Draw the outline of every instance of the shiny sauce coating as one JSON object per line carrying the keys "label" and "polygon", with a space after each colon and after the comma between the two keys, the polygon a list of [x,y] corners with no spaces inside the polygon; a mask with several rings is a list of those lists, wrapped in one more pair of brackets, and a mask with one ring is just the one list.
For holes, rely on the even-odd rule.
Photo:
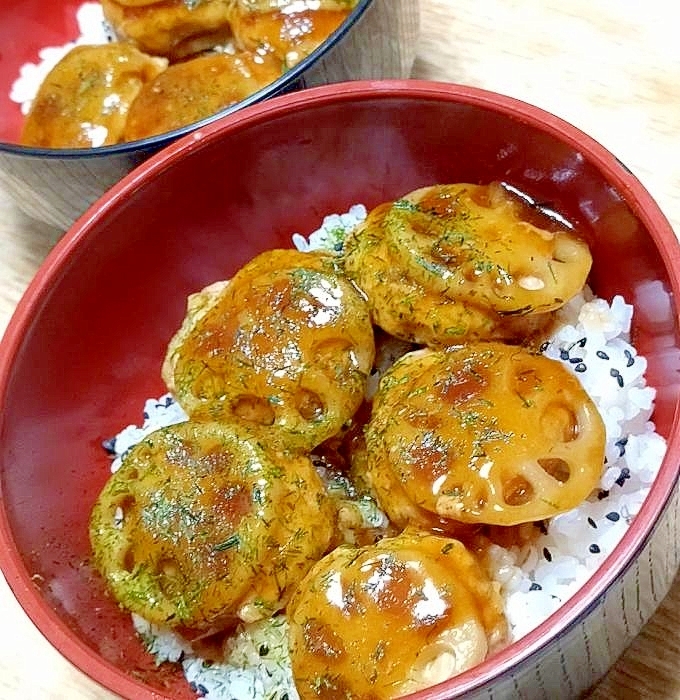
{"label": "shiny sauce coating", "polygon": [[339,547],[321,560],[303,580],[290,603],[291,654],[295,679],[302,700],[315,698],[384,699],[397,697],[436,684],[480,662],[506,639],[507,630],[499,594],[470,552],[458,540],[406,530],[396,537],[383,539],[375,545],[361,548]]}
{"label": "shiny sauce coating", "polygon": [[334,527],[334,509],[309,458],[272,456],[246,431],[229,424],[189,421],[154,432],[126,453],[121,468],[112,474],[97,500],[91,516],[90,535],[96,563],[119,603],[153,623],[182,630],[187,635],[209,632],[269,616],[284,607],[294,586],[328,547]]}
{"label": "shiny sauce coating", "polygon": [[[419,350],[402,357],[383,377],[367,430],[367,468],[381,488],[380,501],[389,513],[393,507],[400,511],[399,498],[407,498],[419,507],[453,521],[498,525],[512,525],[548,518],[575,507],[589,495],[599,481],[604,459],[605,437],[604,423],[593,403],[574,376],[558,362],[517,346],[489,342],[474,343],[442,350]],[[393,482],[401,487],[392,492]]]}
{"label": "shiny sauce coating", "polygon": [[190,415],[218,420],[242,420],[283,449],[308,450],[336,434],[362,403],[375,352],[373,331],[365,299],[341,273],[333,256],[320,253],[305,253],[289,250],[274,250],[261,254],[247,264],[195,314],[189,313],[183,327],[169,345],[163,376],[180,403]]}

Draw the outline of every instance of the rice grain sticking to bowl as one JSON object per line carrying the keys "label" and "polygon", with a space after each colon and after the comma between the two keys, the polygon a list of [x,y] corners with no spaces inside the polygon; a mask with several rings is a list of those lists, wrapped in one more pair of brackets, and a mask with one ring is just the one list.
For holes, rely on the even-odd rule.
{"label": "rice grain sticking to bowl", "polygon": [[[609,302],[596,296],[587,287],[557,312],[554,327],[540,349],[547,357],[560,361],[575,375],[598,408],[606,427],[606,456],[599,488],[581,505],[550,520],[529,544],[507,548],[491,544],[488,563],[501,590],[512,643],[531,631],[581,588],[618,544],[643,503],[658,472],[667,446],[651,420],[656,392],[645,381],[646,361],[629,341],[634,308],[618,295]],[[209,662],[195,655],[190,646],[170,630],[162,629],[133,614],[133,625],[158,664],[168,661],[180,663],[188,683],[199,696],[217,700],[243,699],[295,700],[299,697],[294,685],[287,645],[287,623],[284,615],[240,627],[225,645],[223,663]],[[104,445],[113,457],[112,470],[116,470],[125,451],[156,429],[185,420],[187,416],[170,394],[146,401],[141,426],[130,425]],[[306,237],[296,232],[291,239],[297,250],[341,250],[344,236],[367,217],[364,205],[354,205],[347,213],[325,216],[320,228]],[[366,521],[380,520],[381,512],[366,512]]]}

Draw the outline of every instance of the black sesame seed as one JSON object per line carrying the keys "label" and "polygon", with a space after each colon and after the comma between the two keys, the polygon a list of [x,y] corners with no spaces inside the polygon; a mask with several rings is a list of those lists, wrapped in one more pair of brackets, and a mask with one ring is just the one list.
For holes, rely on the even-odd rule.
{"label": "black sesame seed", "polygon": [[580,348],[584,348],[587,343],[587,337],[582,337],[577,343]]}
{"label": "black sesame seed", "polygon": [[549,562],[553,561],[552,560],[552,555],[548,549],[549,548],[543,548],[543,555],[545,559]]}
{"label": "black sesame seed", "polygon": [[589,547],[589,552],[593,554],[597,554],[601,551],[599,546],[596,544],[591,544]]}
{"label": "black sesame seed", "polygon": [[624,354],[627,359],[627,364],[625,366],[630,367],[634,364],[635,360],[630,350],[626,349],[625,351],[624,349]]}
{"label": "black sesame seed", "polygon": [[115,447],[116,441],[115,437],[113,438],[103,440],[101,444],[103,448],[107,453],[111,455],[115,455],[116,453]]}
{"label": "black sesame seed", "polygon": [[624,382],[623,378],[618,369],[614,368],[610,368],[610,376],[611,376],[616,379],[619,386],[619,387],[623,388],[624,384]]}
{"label": "black sesame seed", "polygon": [[534,581],[531,585],[529,590],[534,591],[538,590],[542,590],[542,586],[539,584],[535,582]]}
{"label": "black sesame seed", "polygon": [[539,349],[539,352],[543,353],[547,350],[550,345],[549,341],[544,341],[541,345]]}
{"label": "black sesame seed", "polygon": [[598,350],[596,353],[597,357],[604,360],[608,360],[610,359],[608,355],[608,354],[601,350]]}
{"label": "black sesame seed", "polygon": [[167,407],[171,406],[174,402],[174,400],[172,396],[167,396],[164,403],[165,407]]}
{"label": "black sesame seed", "polygon": [[144,421],[149,419],[149,415],[148,412],[144,411],[143,414]]}
{"label": "black sesame seed", "polygon": [[590,526],[596,529],[597,527],[597,525],[595,521],[590,517],[589,516],[587,520]]}
{"label": "black sesame seed", "polygon": [[574,364],[578,364],[583,362],[583,358],[579,357],[570,357],[569,360],[570,363]]}
{"label": "black sesame seed", "polygon": [[263,645],[260,645],[259,650],[258,652],[260,657],[264,657],[268,655],[269,651],[269,647],[265,644],[261,644]]}
{"label": "black sesame seed", "polygon": [[202,684],[198,684],[197,686],[197,690],[200,694],[201,697],[205,697],[208,693],[208,689]]}
{"label": "black sesame seed", "polygon": [[605,517],[612,522],[616,522],[620,519],[620,515],[618,512],[612,511],[608,513],[607,513]]}
{"label": "black sesame seed", "polygon": [[630,472],[629,468],[625,467],[621,469],[621,471],[618,477],[615,482],[618,486],[622,487],[626,480],[630,478]]}
{"label": "black sesame seed", "polygon": [[614,444],[619,448],[619,457],[622,457],[625,453],[626,452],[625,448],[627,444],[629,438],[625,437],[620,439]]}
{"label": "black sesame seed", "polygon": [[569,351],[565,349],[561,349],[560,352],[560,359],[564,361],[568,360],[569,358]]}
{"label": "black sesame seed", "polygon": [[600,490],[597,495],[598,500],[602,500],[606,499],[609,495],[609,491],[607,490]]}
{"label": "black sesame seed", "polygon": [[587,367],[585,363],[582,362],[580,363],[574,367],[574,371],[577,372],[582,373],[587,371]]}

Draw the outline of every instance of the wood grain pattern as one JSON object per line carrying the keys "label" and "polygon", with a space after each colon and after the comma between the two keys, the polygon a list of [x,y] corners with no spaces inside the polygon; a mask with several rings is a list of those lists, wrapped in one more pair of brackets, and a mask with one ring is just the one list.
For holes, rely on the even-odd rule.
{"label": "wood grain pattern", "polygon": [[[413,76],[468,84],[495,90],[535,104],[570,121],[615,153],[639,178],[657,200],[676,230],[680,230],[680,44],[675,35],[680,22],[680,5],[654,0],[573,0],[567,3],[553,0],[421,0],[421,33]],[[105,700],[114,698],[64,660],[40,635],[21,610],[0,577],[0,609],[4,615],[0,629],[0,697],[4,700],[35,699]],[[680,700],[680,588],[679,578],[654,617],[603,681],[589,694],[589,700],[648,698]],[[31,276],[59,236],[59,230],[29,220],[12,205],[6,192],[0,191],[0,332],[4,329]]]}

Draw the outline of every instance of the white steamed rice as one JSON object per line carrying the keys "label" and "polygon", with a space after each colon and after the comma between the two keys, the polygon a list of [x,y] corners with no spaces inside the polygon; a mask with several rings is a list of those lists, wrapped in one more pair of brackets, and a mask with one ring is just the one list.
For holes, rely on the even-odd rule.
{"label": "white steamed rice", "polygon": [[[633,308],[618,295],[609,303],[585,290],[559,311],[557,328],[543,346],[544,355],[563,362],[575,375],[596,404],[604,420],[607,434],[606,459],[599,488],[583,505],[552,519],[538,539],[522,547],[507,549],[494,545],[490,551],[494,576],[500,584],[513,642],[535,628],[578,590],[618,544],[645,499],[663,461],[666,445],[651,421],[656,391],[645,383],[646,362],[629,342]],[[228,644],[223,664],[208,663],[194,655],[189,646],[169,630],[160,629],[133,615],[134,626],[159,664],[165,661],[180,662],[188,682],[198,695],[214,700],[252,699],[265,700],[295,700],[299,698],[292,679],[286,641],[286,617],[242,626]],[[107,446],[115,457],[111,469],[116,470],[125,451],[155,429],[187,419],[185,414],[169,395],[146,401],[142,425],[125,427]],[[293,242],[298,250],[340,250],[345,234],[366,217],[366,208],[356,204],[345,214],[327,216],[319,229],[306,238],[294,233]],[[365,519],[380,521],[381,514],[374,510]]]}

